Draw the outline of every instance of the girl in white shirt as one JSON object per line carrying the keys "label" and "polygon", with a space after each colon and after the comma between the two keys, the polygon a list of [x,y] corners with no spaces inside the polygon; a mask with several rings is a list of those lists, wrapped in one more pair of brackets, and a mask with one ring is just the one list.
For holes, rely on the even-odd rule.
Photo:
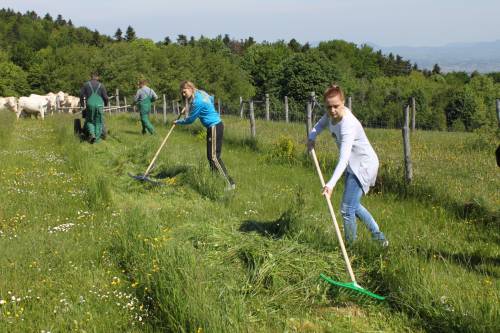
{"label": "girl in white shirt", "polygon": [[324,99],[327,112],[316,124],[309,134],[308,148],[312,149],[317,136],[326,126],[334,137],[340,152],[339,160],[331,178],[322,190],[322,194],[331,197],[333,189],[341,176],[345,173],[345,185],[341,208],[341,213],[343,217],[345,238],[349,244],[356,240],[356,217],[361,218],[372,234],[373,239],[380,241],[383,246],[387,246],[388,242],[370,213],[361,205],[360,201],[363,194],[368,192],[370,186],[375,184],[379,163],[378,158],[367,138],[361,124],[348,108],[344,106],[344,95],[340,86],[332,85],[324,92]]}

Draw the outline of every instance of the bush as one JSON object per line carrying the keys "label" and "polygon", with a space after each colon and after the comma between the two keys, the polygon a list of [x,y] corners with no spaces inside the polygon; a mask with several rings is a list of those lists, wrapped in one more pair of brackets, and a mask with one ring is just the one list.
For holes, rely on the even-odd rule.
{"label": "bush", "polygon": [[271,147],[270,151],[266,155],[266,160],[269,162],[275,162],[281,164],[286,164],[290,165],[294,164],[298,161],[297,154],[297,149],[295,144],[292,138],[288,136],[281,136]]}

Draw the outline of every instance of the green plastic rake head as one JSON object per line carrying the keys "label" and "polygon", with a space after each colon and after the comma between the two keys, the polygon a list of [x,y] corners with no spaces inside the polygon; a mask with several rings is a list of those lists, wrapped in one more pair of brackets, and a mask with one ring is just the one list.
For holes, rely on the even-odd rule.
{"label": "green plastic rake head", "polygon": [[343,288],[349,289],[354,291],[365,295],[382,301],[385,300],[385,297],[375,294],[363,288],[356,283],[354,282],[346,283],[335,281],[323,274],[320,274],[320,277],[327,282],[333,285]]}

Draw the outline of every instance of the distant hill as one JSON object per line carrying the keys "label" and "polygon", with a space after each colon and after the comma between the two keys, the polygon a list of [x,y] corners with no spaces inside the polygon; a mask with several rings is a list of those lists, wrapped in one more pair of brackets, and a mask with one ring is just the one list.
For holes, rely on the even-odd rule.
{"label": "distant hill", "polygon": [[476,70],[482,73],[493,72],[500,72],[500,40],[491,42],[465,43],[455,43],[437,47],[415,47],[401,46],[385,47],[372,44],[368,44],[376,50],[380,49],[385,54],[391,53],[398,54],[404,58],[418,64],[419,68],[424,69],[431,69],[436,62],[444,72],[455,71],[461,71],[472,72]]}

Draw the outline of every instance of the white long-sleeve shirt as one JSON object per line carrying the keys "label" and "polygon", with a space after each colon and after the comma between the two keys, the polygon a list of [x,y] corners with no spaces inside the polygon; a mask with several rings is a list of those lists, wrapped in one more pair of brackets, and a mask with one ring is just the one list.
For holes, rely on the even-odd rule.
{"label": "white long-sleeve shirt", "polygon": [[332,123],[328,114],[325,114],[315,125],[309,134],[309,140],[314,141],[319,133],[327,126],[330,132],[335,136],[336,142],[340,152],[339,160],[331,178],[326,185],[331,189],[334,187],[346,169],[355,175],[361,184],[365,194],[369,191],[369,187],[374,185],[377,175],[379,164],[379,160],[366,135],[361,124],[348,108],[345,108],[344,117],[336,124]]}

